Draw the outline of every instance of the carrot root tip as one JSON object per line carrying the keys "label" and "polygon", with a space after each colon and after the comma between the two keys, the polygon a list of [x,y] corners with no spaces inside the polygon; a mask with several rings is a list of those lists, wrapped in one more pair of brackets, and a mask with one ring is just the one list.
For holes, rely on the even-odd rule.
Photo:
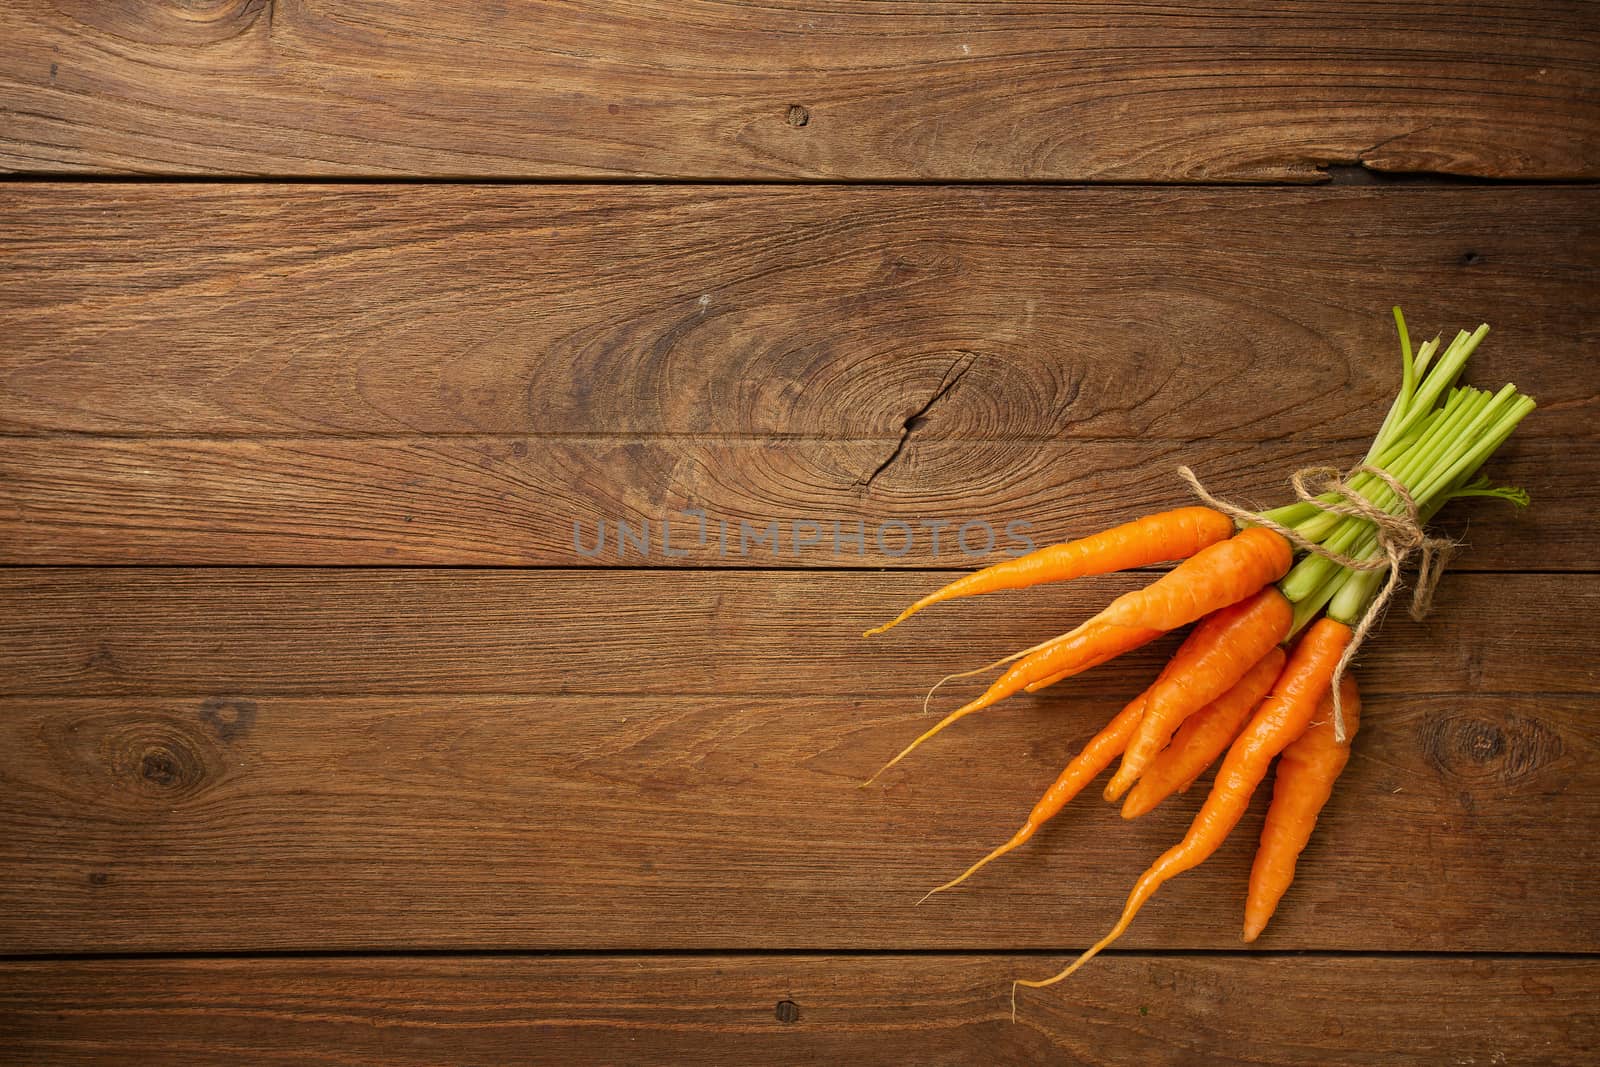
{"label": "carrot root tip", "polygon": [[1106,801],[1111,803],[1115,803],[1121,800],[1124,794],[1128,790],[1128,785],[1118,783],[1113,781],[1108,783],[1103,792],[1103,796]]}

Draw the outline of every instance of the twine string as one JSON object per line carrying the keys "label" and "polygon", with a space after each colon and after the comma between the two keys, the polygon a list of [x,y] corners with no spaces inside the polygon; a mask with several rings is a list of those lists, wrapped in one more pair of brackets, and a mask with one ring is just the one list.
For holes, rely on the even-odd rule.
{"label": "twine string", "polygon": [[[1180,465],[1178,472],[1202,501],[1238,521],[1269,528],[1299,548],[1353,571],[1372,572],[1388,569],[1388,577],[1361,617],[1335,668],[1331,681],[1336,741],[1346,743],[1347,735],[1340,693],[1342,680],[1355,654],[1376,625],[1398,589],[1403,565],[1414,556],[1418,559],[1418,572],[1409,614],[1419,621],[1431,611],[1435,589],[1446,565],[1457,546],[1451,539],[1428,536],[1423,526],[1418,505],[1404,484],[1381,468],[1364,463],[1343,474],[1334,467],[1307,467],[1294,472],[1290,482],[1298,499],[1328,513],[1365,520],[1375,527],[1382,558],[1360,559],[1344,555],[1258,513],[1220,499],[1208,491],[1189,467]],[[1349,484],[1360,473],[1371,474],[1392,490],[1404,510],[1398,514],[1378,506]],[[1324,494],[1339,497],[1334,502],[1318,499]]]}

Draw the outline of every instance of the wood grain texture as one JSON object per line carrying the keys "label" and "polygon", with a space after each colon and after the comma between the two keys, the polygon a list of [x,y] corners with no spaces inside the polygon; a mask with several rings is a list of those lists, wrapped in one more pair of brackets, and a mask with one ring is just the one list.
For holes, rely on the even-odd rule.
{"label": "wood grain texture", "polygon": [[[1201,472],[1216,493],[1262,506],[1291,501],[1288,473],[1307,465],[1355,463],[1366,442],[1294,443],[1106,441],[1029,443],[949,441],[708,441],[703,439],[442,437],[398,439],[308,438],[222,441],[53,436],[10,438],[0,450],[0,563],[72,563],[583,566],[974,567],[1193,500],[1173,470],[1186,462]],[[1474,499],[1441,515],[1437,527],[1465,537],[1471,546],[1452,561],[1457,569],[1591,570],[1596,563],[1593,515],[1600,513],[1600,442],[1533,440],[1513,444],[1489,468],[1493,478],[1529,489],[1536,505],[1524,510]]]}
{"label": "wood grain texture", "polygon": [[[1028,846],[957,891],[912,907],[921,895],[1009,836],[1064,763],[1126,697],[1077,690],[1019,701],[950,732],[864,792],[859,783],[924,726],[916,697],[280,697],[245,689],[205,696],[0,699],[0,741],[8,755],[0,780],[0,952],[388,949],[1082,949],[1109,928],[1137,874],[1183,832],[1204,794],[1197,790],[1130,824],[1090,790]],[[1600,951],[1600,895],[1594,891],[1592,826],[1600,815],[1600,699],[1589,695],[1382,694],[1386,673],[1373,669],[1360,745],[1260,949]],[[1232,839],[1209,863],[1166,887],[1122,941],[1124,948],[1238,948],[1246,879],[1269,792],[1264,789]]]}
{"label": "wood grain texture", "polygon": [[0,431],[210,435],[681,435],[879,440],[884,458],[897,440],[989,440],[1370,438],[1396,387],[1398,354],[1388,307],[1402,304],[1419,338],[1487,321],[1496,329],[1474,360],[1473,380],[1493,386],[1510,379],[1543,403],[1518,436],[1593,441],[1600,422],[1600,319],[1600,190],[1584,188],[1260,190],[1005,188],[542,187],[26,184],[0,187],[0,324]]}
{"label": "wood grain texture", "polygon": [[[814,693],[909,696],[956,667],[975,666],[1069,628],[1145,577],[1114,576],[965,601],[869,642],[858,635],[948,578],[931,572],[682,571],[248,570],[13,568],[0,570],[0,661],[8,666],[0,692],[15,695],[94,695],[236,691],[273,694],[394,693],[769,694]],[[1423,695],[1457,691],[1587,693],[1600,681],[1590,632],[1571,623],[1600,611],[1600,575],[1449,575],[1442,581],[1433,616],[1419,625],[1395,611],[1362,660],[1377,692]],[[1156,661],[1154,651],[1113,662],[1079,680],[1085,691],[1120,693]]]}
{"label": "wood grain texture", "polygon": [[1330,162],[1389,172],[1428,171],[1505,178],[1563,178],[1600,176],[1600,121],[1592,105],[1600,80],[1600,34],[1586,4],[1521,0],[1377,8],[1358,2],[1130,5],[1094,3],[860,5],[808,0],[756,5],[640,0],[599,10],[581,3],[472,5],[314,0],[229,0],[200,6],[159,0],[111,5],[89,0],[9,2],[0,18],[0,112],[5,121],[0,167],[25,172],[442,176],[1221,181],[1315,181]]}
{"label": "wood grain texture", "polygon": [[1013,1025],[1006,992],[1013,974],[1034,972],[1049,961],[1036,957],[709,957],[688,958],[456,958],[110,961],[0,964],[0,1042],[34,1065],[124,1063],[134,1048],[151,1062],[196,1064],[485,1065],[589,1062],[743,1064],[883,1063],[1264,1064],[1585,1063],[1600,1049],[1600,967],[1594,961],[1328,958],[1231,959],[1107,957],[1077,985],[1026,995]]}

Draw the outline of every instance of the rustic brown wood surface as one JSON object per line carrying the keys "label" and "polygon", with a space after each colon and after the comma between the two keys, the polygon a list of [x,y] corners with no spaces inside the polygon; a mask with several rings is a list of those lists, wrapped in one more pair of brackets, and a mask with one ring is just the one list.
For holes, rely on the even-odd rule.
{"label": "rustic brown wood surface", "polygon": [[[604,570],[428,570],[76,568],[0,569],[0,656],[8,666],[6,695],[127,695],[225,691],[280,694],[499,693],[917,696],[950,670],[979,665],[1067,628],[1142,579],[1118,576],[946,606],[871,642],[859,635],[949,576],[924,572]],[[1600,613],[1600,575],[1452,574],[1440,585],[1435,613],[1419,625],[1397,610],[1361,662],[1379,692],[1424,696],[1441,692],[1586,693],[1600,683],[1591,632],[1573,622]],[[1071,692],[1129,696],[1144,685],[1158,654],[1142,651],[1072,680]]]}
{"label": "rustic brown wood surface", "polygon": [[912,416],[922,416],[915,439],[1074,441],[1093,438],[1259,441],[1369,439],[1393,394],[1399,358],[1389,306],[1409,308],[1418,338],[1490,321],[1494,329],[1470,375],[1488,384],[1515,380],[1543,404],[1519,435],[1593,443],[1600,423],[1600,328],[1592,304],[1600,282],[1600,218],[1592,188],[1462,187],[1339,189],[872,188],[34,184],[0,187],[1,310],[9,327],[0,354],[0,433],[63,431],[149,435],[685,435],[872,440],[881,463]]}
{"label": "rustic brown wood surface", "polygon": [[[1600,907],[1592,829],[1600,815],[1600,538],[1600,107],[1600,23],[1587,3],[1411,4],[794,3],[438,4],[304,0],[25,0],[0,6],[0,271],[0,1061],[26,1063],[1007,1062],[1588,1063],[1600,1042]],[[1354,756],[1274,922],[1255,947],[1239,947],[1243,888],[1266,794],[1215,859],[1164,888],[1117,949],[1072,983],[1024,996],[1011,1023],[1009,979],[1048,973],[1107,929],[1135,876],[1187,823],[1195,792],[1132,824],[1090,795],[971,885],[915,908],[917,897],[1009,834],[1066,758],[1157,669],[1173,638],[957,726],[865,791],[857,785],[919,729],[928,684],[1058,631],[1140,578],[1117,576],[944,607],[869,643],[858,634],[956,570],[1184,500],[1177,463],[1252,505],[1283,501],[1291,469],[1356,459],[1395,387],[1394,302],[1422,335],[1492,322],[1472,380],[1516,383],[1542,403],[1491,472],[1533,492],[1531,511],[1475,500],[1439,516],[1465,542],[1425,623],[1394,609],[1359,662],[1368,709]]]}
{"label": "rustic brown wood surface", "polygon": [[[1131,825],[1096,797],[1085,795],[1029,846],[956,891],[913,907],[920,896],[1008,837],[1060,767],[1122,702],[1111,695],[1061,693],[962,724],[864,791],[859,784],[917,731],[916,697],[806,696],[281,696],[247,690],[211,695],[0,699],[7,802],[0,825],[0,946],[11,952],[315,949],[1049,949],[1064,953],[1105,931],[1142,868],[1182,833],[1204,793],[1192,792]],[[1373,670],[1361,743],[1262,949],[1600,952],[1600,907],[1592,886],[1592,827],[1600,814],[1600,700],[1589,694],[1388,693],[1384,683],[1402,671]],[[1125,948],[1238,948],[1244,889],[1266,793],[1218,857],[1165,889],[1123,941]]]}
{"label": "rustic brown wood surface", "polygon": [[1008,981],[1054,962],[1042,956],[710,956],[695,957],[162,960],[0,963],[0,1042],[22,1062],[40,1065],[121,1059],[158,1046],[183,1064],[306,1063],[397,1065],[688,1061],[715,1064],[1061,1062],[1091,1064],[1306,1063],[1384,1067],[1397,1062],[1580,1064],[1600,1052],[1600,972],[1587,961],[1569,959],[1128,957],[1101,960],[1095,980],[1073,998],[1024,992],[1015,1026],[1009,1016]]}
{"label": "rustic brown wood surface", "polygon": [[[1275,443],[1102,440],[1074,443],[924,441],[717,441],[628,437],[574,439],[441,436],[398,439],[300,438],[260,440],[14,437],[0,445],[0,561],[22,564],[79,563],[595,566],[964,567],[986,563],[1169,507],[1189,493],[1174,471],[1187,462],[1203,473],[1217,493],[1264,506],[1293,500],[1285,474],[1300,467],[1359,459],[1366,442]],[[1457,570],[1588,570],[1594,566],[1593,516],[1600,512],[1600,442],[1518,441],[1495,466],[1498,477],[1527,488],[1540,506],[1524,511],[1472,501],[1442,513],[1439,524],[1470,543]]]}
{"label": "rustic brown wood surface", "polygon": [[0,167],[47,172],[476,176],[1054,180],[1313,181],[1328,163],[1494,177],[1561,178],[1599,175],[1600,27],[1587,3],[1532,0],[1376,7],[1353,0],[1146,5],[1071,2],[852,4],[815,0],[754,4],[641,0],[599,8],[579,2],[470,5],[309,0],[220,0],[210,3],[13,0],[0,13]]}

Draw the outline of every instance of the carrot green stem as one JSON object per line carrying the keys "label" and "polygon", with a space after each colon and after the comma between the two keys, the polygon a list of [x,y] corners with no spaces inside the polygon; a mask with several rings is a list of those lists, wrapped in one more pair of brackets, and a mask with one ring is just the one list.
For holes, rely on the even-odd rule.
{"label": "carrot green stem", "polygon": [[[1486,324],[1469,334],[1461,330],[1440,354],[1438,338],[1425,342],[1414,353],[1402,312],[1393,309],[1401,347],[1401,386],[1363,462],[1384,472],[1401,485],[1416,506],[1418,521],[1425,524],[1448,500],[1487,495],[1525,507],[1529,498],[1522,489],[1492,485],[1476,473],[1536,405],[1508,384],[1495,393],[1456,384],[1470,356],[1489,332]],[[1318,553],[1308,553],[1278,584],[1295,609],[1292,632],[1298,632],[1322,611],[1348,625],[1357,624],[1388,575],[1386,569],[1354,570]],[[1300,501],[1263,514],[1340,557],[1357,560],[1379,559],[1384,551],[1373,523],[1365,518],[1335,514],[1319,506],[1341,504],[1340,495],[1326,492],[1313,501]],[[1382,476],[1362,470],[1346,480],[1351,493],[1396,516],[1406,514],[1406,502]]]}

